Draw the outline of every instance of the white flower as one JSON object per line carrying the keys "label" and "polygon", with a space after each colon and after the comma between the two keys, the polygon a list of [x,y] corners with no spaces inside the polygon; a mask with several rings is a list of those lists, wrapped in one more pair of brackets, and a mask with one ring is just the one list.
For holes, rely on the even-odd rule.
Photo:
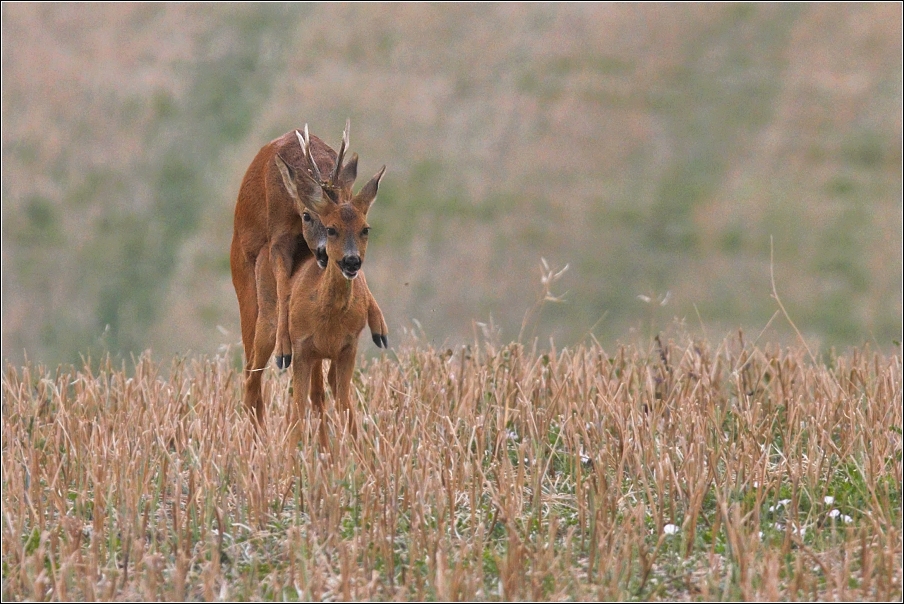
{"label": "white flower", "polygon": [[681,528],[674,524],[666,524],[663,528],[663,533],[667,535],[674,535],[678,533]]}
{"label": "white flower", "polygon": [[788,505],[791,501],[790,499],[781,499],[776,505],[772,506],[771,505],[768,511],[773,512],[779,509],[784,506]]}
{"label": "white flower", "polygon": [[825,505],[831,505],[835,502],[835,498],[831,496],[826,496],[825,495],[824,500]]}
{"label": "white flower", "polygon": [[853,521],[852,517],[843,514],[837,509],[832,509],[828,514],[829,517],[833,519],[840,519],[843,523],[849,524]]}

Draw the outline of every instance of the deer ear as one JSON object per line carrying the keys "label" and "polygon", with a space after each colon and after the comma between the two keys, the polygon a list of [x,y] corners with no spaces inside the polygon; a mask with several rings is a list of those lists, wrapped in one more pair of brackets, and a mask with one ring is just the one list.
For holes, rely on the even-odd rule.
{"label": "deer ear", "polygon": [[[274,159],[282,178],[283,183],[288,193],[296,203],[300,215],[303,211],[302,206],[307,208],[316,213],[321,214],[329,203],[323,196],[322,188],[316,183],[303,171],[298,171],[286,162],[277,154]],[[298,190],[301,184],[301,191]]]}
{"label": "deer ear", "polygon": [[362,213],[366,214],[369,208],[376,198],[380,181],[384,175],[386,167],[384,165],[379,172],[366,184],[352,200],[352,204]]}
{"label": "deer ear", "polygon": [[342,189],[350,189],[353,185],[357,175],[358,153],[352,153],[352,155],[341,169],[338,178],[338,183]]}

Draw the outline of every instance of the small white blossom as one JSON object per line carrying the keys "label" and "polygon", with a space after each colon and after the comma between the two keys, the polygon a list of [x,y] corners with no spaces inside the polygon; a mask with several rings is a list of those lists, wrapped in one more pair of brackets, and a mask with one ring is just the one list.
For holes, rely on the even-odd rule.
{"label": "small white blossom", "polygon": [[827,505],[831,505],[835,502],[835,498],[831,496],[825,496],[824,499],[824,503]]}
{"label": "small white blossom", "polygon": [[772,506],[771,505],[768,511],[773,512],[789,504],[792,501],[789,499],[781,499],[776,505]]}
{"label": "small white blossom", "polygon": [[663,528],[663,533],[667,535],[674,535],[678,533],[681,528],[674,524],[666,524]]}
{"label": "small white blossom", "polygon": [[833,519],[838,519],[847,524],[851,524],[853,520],[852,517],[843,514],[837,509],[832,509],[828,514],[829,517]]}

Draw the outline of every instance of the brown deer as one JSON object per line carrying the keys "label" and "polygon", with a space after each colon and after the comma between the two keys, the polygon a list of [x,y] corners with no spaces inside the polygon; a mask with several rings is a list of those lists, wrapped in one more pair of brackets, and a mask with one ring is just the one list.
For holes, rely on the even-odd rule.
{"label": "brown deer", "polygon": [[[338,154],[316,137],[308,135],[306,125],[304,138],[297,130],[283,135],[263,147],[251,163],[242,181],[235,211],[234,234],[230,256],[233,280],[239,304],[243,345],[245,352],[245,405],[254,411],[259,424],[263,418],[263,405],[260,390],[260,372],[276,347],[277,367],[286,368],[291,362],[291,344],[288,333],[289,278],[301,263],[312,256],[311,249],[324,248],[325,228],[294,196],[290,194],[276,165],[277,155],[286,165],[299,166],[296,171],[311,175],[301,186],[326,193],[331,198],[349,197],[357,172],[357,153],[343,166],[343,160],[348,144],[348,122]],[[388,346],[386,324],[375,301],[370,311],[369,319],[374,341],[379,346]],[[331,174],[326,182],[321,178],[320,166]]]}
{"label": "brown deer", "polygon": [[[254,417],[259,426],[263,420],[265,407],[262,392],[262,372],[274,350],[276,339],[276,287],[274,273],[270,264],[269,250],[265,247],[260,252],[256,266],[258,317],[255,329],[255,338],[250,352],[249,369],[246,373],[243,399],[247,408],[254,411]],[[306,210],[302,218],[304,225],[304,238],[309,248],[314,250],[314,258],[320,270],[326,269],[328,259],[326,249],[327,231],[318,217]],[[375,299],[371,296],[367,317],[373,340],[378,347],[388,348],[387,328],[383,314]],[[321,364],[319,363],[312,374],[311,399],[315,408],[322,409],[324,395]],[[335,392],[334,374],[335,366],[330,367],[330,383]],[[290,291],[300,272],[296,271],[290,279]]]}
{"label": "brown deer", "polygon": [[[293,278],[289,322],[293,356],[293,422],[295,439],[299,439],[309,395],[316,412],[322,416],[322,360],[331,360],[329,380],[340,411],[345,417],[349,433],[355,436],[357,432],[350,392],[358,339],[375,305],[361,269],[365,257],[369,230],[365,217],[376,197],[385,166],[353,197],[348,189],[335,196],[329,195],[327,189],[315,186],[318,177],[296,169],[277,156],[275,160],[287,190],[296,201],[318,216],[327,232],[326,253],[329,260],[325,269],[320,269],[314,259],[306,260]],[[320,441],[325,444],[325,424],[320,422]],[[302,148],[308,143],[306,136],[301,139]]]}

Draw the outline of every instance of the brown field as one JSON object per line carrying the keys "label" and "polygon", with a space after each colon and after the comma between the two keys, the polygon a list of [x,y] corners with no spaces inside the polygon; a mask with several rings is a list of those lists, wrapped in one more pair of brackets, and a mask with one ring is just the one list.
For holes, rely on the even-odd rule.
{"label": "brown field", "polygon": [[357,442],[333,433],[330,451],[315,452],[311,429],[295,452],[283,446],[289,379],[268,368],[270,406],[267,432],[257,445],[240,401],[240,379],[226,356],[157,363],[145,356],[119,368],[110,361],[56,370],[30,365],[8,366],[3,377],[2,446],[3,455],[2,590],[3,600],[216,600],[677,599],[900,600],[902,596],[902,357],[861,348],[816,359],[803,351],[758,344],[740,334],[713,344],[678,334],[646,350],[590,344],[559,350],[483,341],[446,351],[412,341],[390,355],[364,362],[354,380],[361,432]]}

